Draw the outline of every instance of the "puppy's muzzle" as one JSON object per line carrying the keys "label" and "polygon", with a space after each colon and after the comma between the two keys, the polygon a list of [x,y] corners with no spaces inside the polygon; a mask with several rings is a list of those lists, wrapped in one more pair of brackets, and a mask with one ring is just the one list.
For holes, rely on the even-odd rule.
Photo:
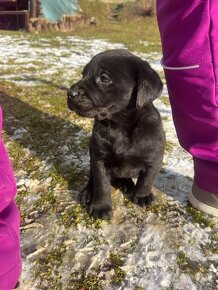
{"label": "puppy's muzzle", "polygon": [[81,89],[71,88],[67,90],[67,95],[69,99],[73,101],[73,100],[78,99],[79,96],[84,96],[85,94],[84,90]]}
{"label": "puppy's muzzle", "polygon": [[68,101],[68,105],[71,110],[75,110],[78,109],[82,111],[88,111],[92,109],[93,107],[92,101],[87,97],[86,92],[82,89],[75,87],[71,87],[71,88],[67,90]]}

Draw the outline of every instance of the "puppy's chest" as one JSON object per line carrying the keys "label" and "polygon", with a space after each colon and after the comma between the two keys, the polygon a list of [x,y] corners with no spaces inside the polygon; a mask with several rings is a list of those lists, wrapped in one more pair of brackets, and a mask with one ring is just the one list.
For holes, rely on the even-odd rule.
{"label": "puppy's chest", "polygon": [[109,147],[108,149],[110,154],[115,156],[118,158],[120,158],[129,156],[130,157],[135,155],[136,146],[133,139],[133,136],[128,133],[127,131],[123,130],[110,130],[107,136],[108,140]]}
{"label": "puppy's chest", "polygon": [[137,145],[133,139],[133,136],[129,135],[127,131],[121,130],[110,130],[104,137],[105,142],[103,142],[104,146],[105,158],[105,162],[106,166],[110,169],[115,176],[120,177],[134,177],[138,176],[139,171],[143,168],[143,162],[142,158],[138,155],[139,151]]}

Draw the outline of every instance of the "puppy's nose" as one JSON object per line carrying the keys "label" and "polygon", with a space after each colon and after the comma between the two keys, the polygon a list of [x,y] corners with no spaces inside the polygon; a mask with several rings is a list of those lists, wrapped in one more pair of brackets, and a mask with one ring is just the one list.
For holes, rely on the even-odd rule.
{"label": "puppy's nose", "polygon": [[79,93],[78,91],[69,89],[67,92],[67,96],[70,98],[74,99],[74,98],[78,97]]}

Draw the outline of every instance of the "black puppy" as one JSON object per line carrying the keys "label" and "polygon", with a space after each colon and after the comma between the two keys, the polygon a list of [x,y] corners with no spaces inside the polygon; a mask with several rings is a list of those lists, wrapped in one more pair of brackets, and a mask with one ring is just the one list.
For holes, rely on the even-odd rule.
{"label": "black puppy", "polygon": [[[79,115],[93,118],[95,119],[92,135],[90,142],[90,153],[91,161],[89,182],[80,194],[80,198],[82,202],[89,204],[89,212],[93,217],[106,219],[111,217],[112,213],[111,194],[111,185],[115,186],[130,195],[132,201],[142,206],[148,206],[153,199],[152,191],[152,186],[161,166],[164,152],[165,138],[159,113],[152,103],[160,94],[162,90],[162,83],[157,73],[151,68],[149,64],[126,50],[120,49],[115,49],[104,52],[97,55],[84,67],[82,79],[71,87],[68,91],[68,107]],[[138,178],[135,185],[131,178]]]}

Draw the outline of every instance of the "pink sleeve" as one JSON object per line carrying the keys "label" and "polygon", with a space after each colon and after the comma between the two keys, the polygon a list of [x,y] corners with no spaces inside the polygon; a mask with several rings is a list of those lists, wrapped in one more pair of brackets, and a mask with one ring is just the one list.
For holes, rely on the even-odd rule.
{"label": "pink sleeve", "polygon": [[4,145],[3,143],[1,134],[2,130],[2,111],[0,106],[0,212],[6,207],[7,207],[14,198],[16,194],[16,184],[15,179],[10,161]]}
{"label": "pink sleeve", "polygon": [[14,198],[16,194],[16,184],[15,179],[10,161],[3,143],[1,134],[2,132],[2,111],[0,106],[0,290],[8,290],[14,288],[17,282],[21,272],[22,268],[21,262],[20,247],[20,235],[19,231],[20,221],[20,216],[19,211],[15,203]]}

